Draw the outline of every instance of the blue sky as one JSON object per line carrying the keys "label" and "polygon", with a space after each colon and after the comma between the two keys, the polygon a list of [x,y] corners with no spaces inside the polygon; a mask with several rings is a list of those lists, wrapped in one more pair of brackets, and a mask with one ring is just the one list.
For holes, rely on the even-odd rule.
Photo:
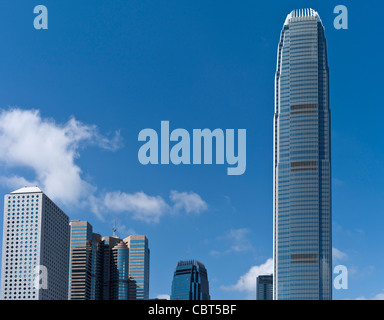
{"label": "blue sky", "polygon": [[[207,265],[212,299],[248,299],[256,297],[252,275],[270,270],[272,253],[272,162],[274,95],[274,78],[278,40],[286,15],[293,9],[311,7],[318,11],[326,30],[331,78],[333,183],[333,246],[335,250],[335,263],[347,266],[349,273],[349,290],[334,290],[334,299],[383,298],[384,290],[383,264],[384,152],[381,124],[384,114],[380,97],[383,68],[381,61],[383,47],[380,21],[383,4],[350,0],[344,3],[332,1],[108,1],[40,1],[48,7],[49,29],[37,31],[33,27],[33,5],[29,0],[2,1],[0,8],[0,42],[2,46],[0,53],[0,194],[4,195],[28,183],[37,184],[73,219],[88,220],[99,234],[111,236],[114,218],[117,225],[117,234],[123,238],[132,233],[148,235],[151,252],[150,298],[170,294],[173,272],[178,260],[195,258]],[[182,127],[192,133],[192,129],[247,129],[247,170],[243,176],[227,176],[227,165],[140,165],[137,156],[141,143],[137,138],[141,129],[152,128],[160,132],[161,120],[169,120],[171,130]],[[349,30],[336,30],[333,26],[334,6],[346,4],[349,14]]]}

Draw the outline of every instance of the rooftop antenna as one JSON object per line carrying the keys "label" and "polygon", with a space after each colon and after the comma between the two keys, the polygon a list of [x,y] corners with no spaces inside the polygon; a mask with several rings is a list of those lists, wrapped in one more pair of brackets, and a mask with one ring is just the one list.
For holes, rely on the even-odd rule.
{"label": "rooftop antenna", "polygon": [[115,217],[114,220],[114,225],[112,229],[113,233],[113,237],[117,238],[115,237],[117,237],[116,234],[116,230]]}

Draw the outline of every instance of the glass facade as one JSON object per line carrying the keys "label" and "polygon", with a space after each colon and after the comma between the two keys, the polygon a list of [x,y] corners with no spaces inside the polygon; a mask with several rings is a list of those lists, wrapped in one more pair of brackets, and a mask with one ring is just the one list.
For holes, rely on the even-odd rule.
{"label": "glass facade", "polygon": [[70,222],[70,250],[69,273],[68,298],[70,300],[96,300],[101,299],[102,295],[101,268],[101,261],[102,255],[101,236],[92,232],[92,226],[86,221],[79,221],[75,220]]}
{"label": "glass facade", "polygon": [[274,150],[274,299],[315,300],[327,300],[332,298],[331,279],[332,253],[331,226],[331,148],[329,90],[329,72],[326,40],[322,23],[318,13],[312,9],[294,10],[288,15],[282,30],[278,49],[277,66],[275,82]]}
{"label": "glass facade", "polygon": [[148,240],[146,236],[140,235],[133,235],[124,239],[124,241],[127,245],[129,249],[129,293],[128,300],[149,300],[149,275],[150,251],[148,245]]}
{"label": "glass facade", "polygon": [[122,239],[112,236],[106,236],[102,238],[102,274],[103,292],[102,295],[102,300],[118,300],[118,290],[116,289],[116,285],[118,282],[118,271],[116,263],[117,262],[116,257],[117,259],[116,253],[113,249],[120,243],[122,242]]}
{"label": "glass facade", "polygon": [[257,277],[257,294],[256,299],[259,300],[273,300],[273,275],[261,275]]}
{"label": "glass facade", "polygon": [[172,284],[171,295],[170,300],[210,300],[209,289],[209,284],[208,280],[207,271],[204,265],[200,262],[196,260],[190,260],[186,261],[179,261],[175,270]]}
{"label": "glass facade", "polygon": [[120,243],[113,247],[112,251],[115,269],[113,276],[112,285],[112,298],[116,300],[128,300],[128,278],[129,270],[128,266],[129,262],[129,252],[127,247],[124,242],[120,242]]}

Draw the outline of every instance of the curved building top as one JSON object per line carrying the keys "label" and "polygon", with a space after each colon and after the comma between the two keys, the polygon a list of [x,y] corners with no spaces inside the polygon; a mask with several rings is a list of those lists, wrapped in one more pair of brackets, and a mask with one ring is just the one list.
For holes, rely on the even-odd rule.
{"label": "curved building top", "polygon": [[318,12],[311,8],[306,8],[304,9],[297,9],[290,12],[292,13],[289,13],[285,21],[284,25],[288,25],[291,21],[296,21],[305,20],[305,18],[311,17],[315,17],[317,20],[318,21],[322,23],[322,22],[318,13]]}

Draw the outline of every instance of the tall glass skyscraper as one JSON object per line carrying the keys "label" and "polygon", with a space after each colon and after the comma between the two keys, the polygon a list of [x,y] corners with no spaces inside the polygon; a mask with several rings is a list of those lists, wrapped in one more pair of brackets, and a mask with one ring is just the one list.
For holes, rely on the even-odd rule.
{"label": "tall glass skyscraper", "polygon": [[317,12],[312,9],[293,10],[287,17],[282,30],[278,51],[275,85],[274,146],[274,299],[327,300],[332,298],[331,276],[332,256],[331,221],[331,119],[329,97],[329,72],[326,41],[323,24]]}
{"label": "tall glass skyscraper", "polygon": [[149,278],[150,256],[150,250],[148,246],[148,240],[146,236],[142,235],[133,235],[123,239],[129,249],[129,279],[128,300],[149,300]]}
{"label": "tall glass skyscraper", "polygon": [[129,271],[129,252],[128,248],[125,243],[122,241],[112,248],[112,253],[115,269],[112,280],[112,298],[116,300],[128,300],[128,293]]}
{"label": "tall glass skyscraper", "polygon": [[175,270],[172,284],[171,295],[170,300],[210,300],[209,289],[209,285],[207,271],[204,265],[200,262],[196,260],[189,260],[185,261],[179,261]]}

